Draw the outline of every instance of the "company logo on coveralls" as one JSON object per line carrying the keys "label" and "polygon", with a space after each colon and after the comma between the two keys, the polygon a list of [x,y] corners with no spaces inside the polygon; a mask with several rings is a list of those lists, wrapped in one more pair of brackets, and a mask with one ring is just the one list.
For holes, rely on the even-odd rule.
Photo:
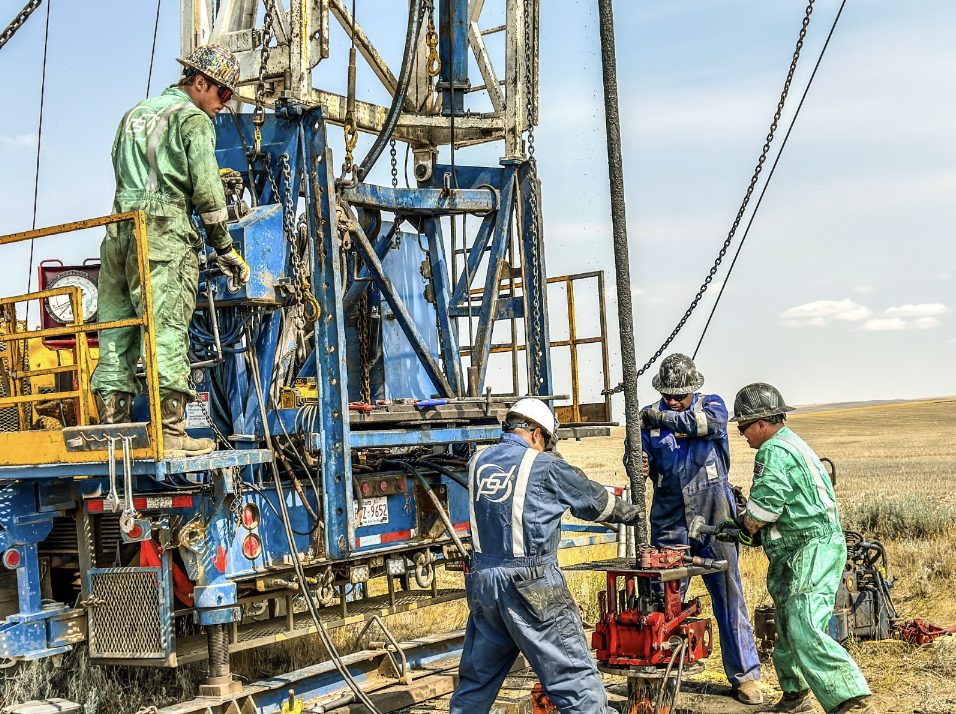
{"label": "company logo on coveralls", "polygon": [[125,133],[130,136],[136,138],[144,137],[151,133],[159,118],[158,114],[148,107],[137,107],[128,117],[125,128]]}
{"label": "company logo on coveralls", "polygon": [[[478,468],[476,474],[477,492],[475,497],[476,501],[484,497],[491,503],[500,503],[506,500],[511,496],[513,488],[515,471],[518,466],[513,466],[510,471],[505,472],[495,464],[487,464]],[[489,469],[495,469],[489,473],[484,473]]]}

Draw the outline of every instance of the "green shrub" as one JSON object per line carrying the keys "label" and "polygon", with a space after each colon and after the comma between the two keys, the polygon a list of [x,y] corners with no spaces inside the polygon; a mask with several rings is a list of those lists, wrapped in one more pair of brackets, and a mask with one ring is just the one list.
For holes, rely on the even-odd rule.
{"label": "green shrub", "polygon": [[882,498],[870,499],[841,506],[841,521],[844,528],[859,531],[866,537],[885,538],[903,538],[907,537],[921,539],[945,534],[956,527],[956,506],[930,501],[922,494],[909,494],[896,498]]}

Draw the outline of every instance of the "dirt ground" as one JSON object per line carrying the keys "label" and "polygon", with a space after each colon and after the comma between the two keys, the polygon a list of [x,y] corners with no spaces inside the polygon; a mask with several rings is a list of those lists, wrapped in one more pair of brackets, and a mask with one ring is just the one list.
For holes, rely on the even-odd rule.
{"label": "dirt ground", "polygon": [[[949,400],[792,415],[788,423],[821,456],[832,458],[837,466],[837,496],[844,527],[873,524],[885,546],[889,555],[894,601],[903,619],[919,617],[942,624],[956,623],[956,453],[956,401]],[[918,648],[898,641],[851,642],[848,647],[870,684],[881,712],[935,714],[956,712],[956,638],[948,637]],[[607,483],[622,484],[626,481],[621,463],[623,428],[610,437],[562,443],[559,450],[592,477]],[[743,549],[741,572],[749,608],[772,603],[765,587],[766,559],[761,550]],[[732,482],[749,491],[754,453],[736,433],[731,436]],[[568,573],[569,582],[588,615],[595,616],[596,591],[603,589],[599,577]],[[727,684],[720,665],[719,651],[715,650],[703,673],[693,679],[701,686]],[[771,661],[765,660],[761,684],[768,701],[780,695]],[[691,594],[707,594],[700,583],[693,584]],[[577,563],[583,554],[563,556]]]}

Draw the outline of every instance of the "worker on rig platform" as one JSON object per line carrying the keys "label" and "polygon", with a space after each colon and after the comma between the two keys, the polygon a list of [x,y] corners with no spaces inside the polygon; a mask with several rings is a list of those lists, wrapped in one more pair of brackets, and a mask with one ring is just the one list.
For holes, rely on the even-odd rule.
{"label": "worker on rig platform", "polygon": [[643,449],[649,465],[648,477],[654,481],[654,495],[650,518],[652,543],[655,547],[689,546],[691,554],[728,561],[727,570],[703,576],[704,583],[710,595],[719,635],[724,672],[738,700],[749,706],[763,703],[763,694],[757,683],[761,675],[759,658],[743,593],[738,564],[739,549],[736,543],[718,542],[706,535],[700,541],[688,539],[688,522],[701,515],[707,523],[717,523],[734,517],[738,507],[728,479],[730,463],[726,406],[720,396],[700,394],[705,379],[689,356],[676,353],[665,357],[651,385],[661,394],[661,401],[641,410]]}
{"label": "worker on rig platform", "polygon": [[567,509],[580,519],[636,525],[642,512],[568,464],[561,456],[544,452],[555,444],[556,421],[550,408],[540,400],[525,397],[511,407],[502,426],[504,432],[498,444],[476,454],[469,463],[469,495],[472,544],[471,567],[465,578],[469,615],[459,673],[460,682],[450,702],[450,714],[487,714],[520,651],[529,661],[549,698],[562,714],[593,714],[609,712],[606,692],[590,650],[576,605],[556,560],[561,534],[561,518]]}
{"label": "worker on rig platform", "polygon": [[825,467],[807,443],[785,425],[786,412],[792,411],[776,388],[761,382],[744,387],[736,396],[733,420],[751,448],[756,449],[753,482],[745,512],[720,524],[720,530],[739,530],[742,544],[756,546],[762,544],[769,561],[767,588],[774,600],[777,640],[772,658],[784,697],[769,711],[794,714],[815,712],[811,691],[828,714],[878,714],[868,699],[871,694],[863,675],[849,654],[826,633],[847,554],[833,487]]}
{"label": "worker on rig platform", "polygon": [[[192,439],[185,432],[185,408],[196,396],[190,380],[188,328],[195,308],[199,274],[198,254],[203,240],[190,215],[196,210],[221,268],[243,283],[249,280],[249,267],[235,249],[226,227],[226,199],[215,154],[216,135],[212,119],[232,96],[239,74],[239,63],[228,50],[215,46],[202,46],[180,62],[185,67],[181,81],[158,96],[139,103],[125,114],[118,128],[112,151],[116,188],[112,213],[145,212],[165,454],[172,456],[191,456],[212,452],[216,447],[212,439]],[[141,327],[105,329],[99,333],[100,359],[91,381],[101,424],[130,423],[132,398],[140,391],[135,369],[141,353]],[[98,311],[101,323],[141,316],[141,290],[133,225],[128,222],[109,225],[101,247]]]}

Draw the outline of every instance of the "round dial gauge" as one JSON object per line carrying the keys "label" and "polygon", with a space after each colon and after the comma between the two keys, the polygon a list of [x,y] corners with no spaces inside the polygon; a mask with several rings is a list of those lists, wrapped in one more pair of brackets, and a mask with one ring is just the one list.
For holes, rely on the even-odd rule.
{"label": "round dial gauge", "polygon": [[[87,324],[93,322],[97,311],[97,301],[98,295],[96,279],[88,273],[82,271],[70,270],[53,277],[45,289],[50,289],[75,286],[80,288],[82,296],[83,321]],[[63,324],[73,323],[73,313],[69,294],[45,298],[44,305],[47,312],[56,322]]]}

